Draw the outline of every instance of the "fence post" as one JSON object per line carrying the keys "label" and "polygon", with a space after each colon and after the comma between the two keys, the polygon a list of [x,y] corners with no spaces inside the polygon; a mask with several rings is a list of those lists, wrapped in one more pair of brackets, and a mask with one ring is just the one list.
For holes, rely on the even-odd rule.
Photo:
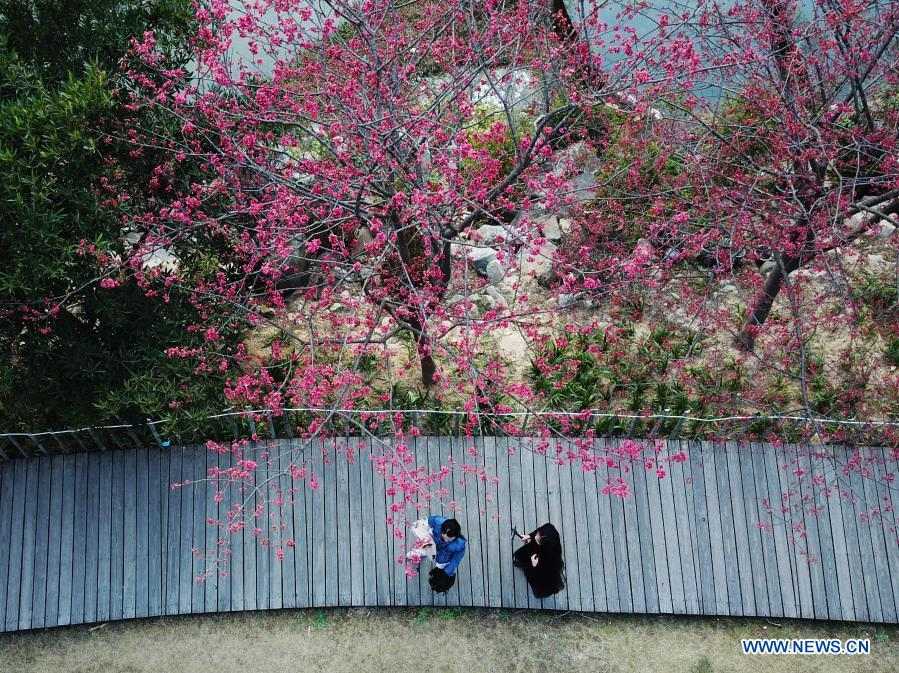
{"label": "fence post", "polygon": [[87,428],[88,431],[94,441],[96,446],[102,451],[105,451],[106,448],[96,434],[93,428]]}
{"label": "fence post", "polygon": [[18,442],[13,435],[9,435],[8,438],[11,442],[16,448],[18,450],[22,457],[28,457],[27,453]]}
{"label": "fence post", "polygon": [[164,443],[154,425],[149,417],[147,420],[147,424],[151,431],[159,446],[163,448],[167,447],[170,443]]}
{"label": "fence post", "polygon": [[277,439],[277,434],[271,412],[267,412],[266,414],[268,422],[270,432],[273,439]]}
{"label": "fence post", "polygon": [[283,421],[287,437],[293,440],[294,434],[291,426],[290,417],[290,412],[285,411],[283,415],[284,420]]}
{"label": "fence post", "polygon": [[45,448],[34,434],[29,434],[29,437],[34,444],[38,447],[38,451],[43,455],[47,455],[47,452]]}

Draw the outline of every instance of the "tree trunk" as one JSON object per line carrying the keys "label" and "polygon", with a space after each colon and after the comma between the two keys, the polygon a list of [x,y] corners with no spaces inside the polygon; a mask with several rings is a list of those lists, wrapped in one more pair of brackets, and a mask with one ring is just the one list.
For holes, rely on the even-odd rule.
{"label": "tree trunk", "polygon": [[757,297],[751,311],[744,324],[736,340],[736,345],[741,349],[747,352],[753,352],[755,343],[754,330],[765,322],[776,298],[781,290],[786,275],[799,268],[799,258],[783,257],[778,253],[775,257],[778,263],[768,276],[762,291]]}

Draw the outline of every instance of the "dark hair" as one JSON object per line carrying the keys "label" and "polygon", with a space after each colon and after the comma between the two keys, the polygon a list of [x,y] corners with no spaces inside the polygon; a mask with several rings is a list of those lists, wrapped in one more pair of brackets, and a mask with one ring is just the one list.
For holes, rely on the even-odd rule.
{"label": "dark hair", "polygon": [[541,540],[539,544],[539,553],[542,560],[550,567],[564,568],[563,552],[559,532],[552,524],[548,523],[540,527],[535,532],[540,534]]}
{"label": "dark hair", "polygon": [[436,593],[445,593],[455,584],[455,575],[449,577],[443,569],[437,568],[433,568],[429,573],[429,587]]}
{"label": "dark hair", "polygon": [[546,523],[538,528],[535,532],[540,534],[541,540],[540,547],[547,545],[561,549],[561,542],[558,530],[550,523]]}
{"label": "dark hair", "polygon": [[459,522],[455,519],[450,518],[444,521],[439,532],[448,536],[451,538],[459,538],[461,535],[461,528]]}

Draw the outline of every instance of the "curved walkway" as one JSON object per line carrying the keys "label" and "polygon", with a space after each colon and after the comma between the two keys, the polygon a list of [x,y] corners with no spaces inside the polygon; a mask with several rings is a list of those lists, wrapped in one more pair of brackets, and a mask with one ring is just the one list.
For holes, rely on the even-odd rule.
{"label": "curved walkway", "polygon": [[[255,484],[273,496],[260,517],[297,544],[278,562],[274,545],[259,545],[250,532],[235,533],[226,574],[213,573],[204,583],[194,581],[215,554],[219,535],[206,519],[226,520],[230,495],[219,503],[205,482],[173,491],[171,482],[202,479],[209,467],[226,466],[225,458],[201,448],[145,449],[19,459],[0,464],[0,630],[10,631],[161,615],[322,606],[480,606],[601,612],[790,617],[896,623],[899,600],[899,551],[894,504],[898,495],[887,474],[882,449],[863,449],[869,479],[841,468],[852,458],[848,449],[830,447],[812,452],[803,449],[668,442],[668,454],[683,450],[687,459],[667,461],[662,480],[652,471],[600,464],[594,473],[560,465],[505,438],[481,439],[476,459],[465,451],[472,441],[430,437],[416,440],[416,463],[436,473],[451,457],[470,466],[442,482],[470,544],[453,590],[435,598],[423,577],[407,578],[394,559],[405,550],[385,523],[399,495],[388,495],[370,460],[330,460],[322,442],[272,441],[271,461],[261,458]],[[567,589],[549,600],[535,600],[512,565],[511,525],[528,530],[545,521],[554,521],[562,533],[568,576]],[[302,487],[291,497],[289,477],[267,477],[289,462],[306,463],[321,483],[316,490]],[[604,495],[601,489],[622,476],[634,492],[631,498]],[[472,473],[481,467],[504,478],[489,484]],[[784,492],[796,506],[781,508]],[[838,488],[812,490],[814,484],[832,484]],[[765,503],[775,503],[773,521]]]}

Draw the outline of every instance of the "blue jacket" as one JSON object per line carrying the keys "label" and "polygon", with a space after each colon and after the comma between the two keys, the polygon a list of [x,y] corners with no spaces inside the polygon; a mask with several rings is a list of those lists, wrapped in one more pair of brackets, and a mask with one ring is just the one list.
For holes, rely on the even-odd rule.
{"label": "blue jacket", "polygon": [[457,568],[464,556],[466,547],[466,542],[465,537],[461,536],[449,542],[445,542],[442,538],[440,531],[442,525],[447,519],[447,517],[437,516],[429,516],[428,521],[436,547],[436,562],[448,564],[443,568],[447,575],[454,576]]}

